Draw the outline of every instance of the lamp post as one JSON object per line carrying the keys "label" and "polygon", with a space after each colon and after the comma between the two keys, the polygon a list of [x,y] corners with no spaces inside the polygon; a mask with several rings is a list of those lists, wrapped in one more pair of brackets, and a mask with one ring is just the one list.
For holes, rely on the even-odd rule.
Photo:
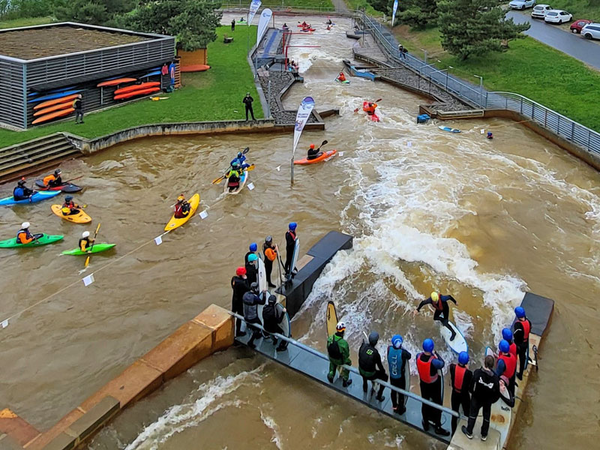
{"label": "lamp post", "polygon": [[478,75],[473,75],[474,77],[479,78],[480,82],[479,97],[480,95],[480,106],[484,107],[483,106],[483,77]]}

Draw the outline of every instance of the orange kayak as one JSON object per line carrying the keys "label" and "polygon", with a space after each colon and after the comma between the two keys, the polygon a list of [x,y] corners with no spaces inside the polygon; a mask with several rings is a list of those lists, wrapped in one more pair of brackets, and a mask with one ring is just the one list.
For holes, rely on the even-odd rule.
{"label": "orange kayak", "polygon": [[309,160],[307,159],[295,160],[294,163],[296,165],[306,165],[313,164],[328,160],[329,159],[335,155],[337,151],[336,150],[332,150],[330,151],[322,152],[317,158]]}
{"label": "orange kayak", "polygon": [[60,103],[64,103],[69,101],[73,101],[77,98],[79,94],[73,94],[64,97],[44,102],[34,107],[34,110],[38,110],[46,108]]}
{"label": "orange kayak", "polygon": [[36,124],[45,122],[50,120],[68,115],[75,111],[73,107],[68,109],[60,110],[56,112],[45,115],[40,117],[32,122],[32,124]]}
{"label": "orange kayak", "polygon": [[134,78],[121,78],[119,79],[109,80],[98,84],[97,87],[104,87],[115,86],[124,83],[134,82],[138,80]]}
{"label": "orange kayak", "polygon": [[123,88],[117,89],[114,93],[114,95],[118,95],[139,90],[151,88],[160,86],[160,82],[146,82],[148,83],[143,83],[136,85],[128,86]]}
{"label": "orange kayak", "polygon": [[56,111],[63,109],[71,108],[73,106],[73,102],[72,101],[68,101],[63,103],[62,103],[37,111],[34,113],[34,117],[42,116],[53,112]]}

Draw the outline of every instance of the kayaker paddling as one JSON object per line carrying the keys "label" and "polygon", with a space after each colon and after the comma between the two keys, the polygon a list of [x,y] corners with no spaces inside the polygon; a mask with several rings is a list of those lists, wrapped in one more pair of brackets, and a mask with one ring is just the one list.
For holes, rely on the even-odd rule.
{"label": "kayaker paddling", "polygon": [[34,194],[33,190],[25,186],[26,182],[25,178],[21,178],[18,182],[16,186],[13,191],[13,196],[15,201],[26,200],[30,198]]}
{"label": "kayaker paddling", "polygon": [[32,235],[29,229],[31,223],[27,222],[23,222],[20,229],[17,234],[16,243],[19,244],[27,244],[32,242],[38,239],[44,235],[42,234],[38,234]]}
{"label": "kayaker paddling", "polygon": [[85,231],[82,233],[82,237],[79,241],[79,249],[83,252],[88,252],[91,248],[92,247],[95,240],[96,239],[90,238],[90,233],[89,231]]}
{"label": "kayaker paddling", "polygon": [[61,186],[63,183],[61,175],[61,171],[60,169],[56,169],[53,174],[46,176],[43,180],[43,184],[45,188],[49,188],[54,187]]}
{"label": "kayaker paddling", "polygon": [[79,214],[81,206],[77,205],[73,200],[73,196],[67,196],[66,195],[64,204],[62,206],[61,211],[64,216],[73,215]]}
{"label": "kayaker paddling", "polygon": [[191,208],[190,203],[186,201],[184,194],[179,194],[181,195],[177,198],[177,202],[174,207],[174,218],[184,218],[190,215]]}

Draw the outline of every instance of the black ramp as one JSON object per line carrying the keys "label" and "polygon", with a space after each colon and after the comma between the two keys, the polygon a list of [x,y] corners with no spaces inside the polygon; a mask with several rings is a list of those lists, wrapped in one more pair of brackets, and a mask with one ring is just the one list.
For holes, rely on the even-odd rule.
{"label": "black ramp", "polygon": [[527,318],[530,320],[532,327],[531,332],[541,337],[543,335],[549,324],[554,307],[554,301],[550,299],[529,292],[525,294],[521,306],[525,309]]}

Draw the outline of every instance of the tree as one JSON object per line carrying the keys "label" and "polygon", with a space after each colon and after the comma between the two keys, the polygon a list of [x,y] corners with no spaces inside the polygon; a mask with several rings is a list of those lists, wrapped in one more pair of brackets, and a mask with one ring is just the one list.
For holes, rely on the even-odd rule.
{"label": "tree", "polygon": [[159,2],[153,1],[142,4],[125,19],[128,26],[139,31],[173,35],[177,37],[177,47],[186,51],[191,51],[201,48],[205,48],[209,42],[216,40],[217,36],[215,29],[219,26],[222,14],[219,10],[221,3],[213,2],[209,3],[203,0],[164,0]]}
{"label": "tree", "polygon": [[117,17],[130,11],[135,7],[135,0],[70,0],[58,3],[54,10],[57,19],[63,21],[70,21],[96,25],[111,25]]}
{"label": "tree", "polygon": [[439,23],[442,47],[448,52],[465,60],[472,56],[482,56],[493,51],[497,52],[502,51],[507,45],[508,41],[525,37],[521,33],[529,28],[530,24],[515,24],[512,19],[506,20],[504,16],[506,12],[501,9],[497,0],[439,0],[438,6],[439,14]]}
{"label": "tree", "polygon": [[425,27],[437,24],[438,14],[438,7],[437,0],[407,0],[398,7],[400,11],[398,15],[401,22],[417,29],[424,29]]}

